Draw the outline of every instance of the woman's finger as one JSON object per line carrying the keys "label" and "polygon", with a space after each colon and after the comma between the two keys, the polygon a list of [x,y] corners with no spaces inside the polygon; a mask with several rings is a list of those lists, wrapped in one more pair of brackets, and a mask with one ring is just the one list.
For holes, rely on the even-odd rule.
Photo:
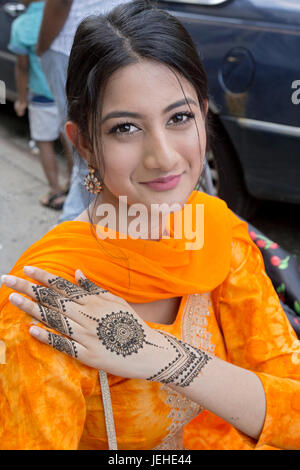
{"label": "woman's finger", "polygon": [[1,278],[3,282],[6,286],[11,288],[17,291],[30,297],[34,300],[38,302],[51,308],[53,308],[63,312],[66,311],[66,302],[73,302],[71,299],[63,297],[60,293],[53,289],[40,285],[34,284],[27,280],[14,276],[10,275],[6,275]]}
{"label": "woman's finger", "polygon": [[69,314],[69,318],[57,311],[30,300],[16,293],[14,293],[9,296],[9,301],[23,311],[49,327],[54,329],[63,334],[65,334],[75,339],[82,344],[84,333],[84,329],[80,323],[81,322],[75,321],[82,318],[74,312]]}
{"label": "woman's finger", "polygon": [[101,287],[95,284],[87,278],[85,276],[78,268],[75,273],[75,278],[79,286],[86,291],[92,294],[101,294],[101,298],[106,300],[118,302],[122,304],[127,304],[127,302],[123,299],[113,294],[108,290]]}
{"label": "woman's finger", "polygon": [[85,291],[92,294],[103,294],[108,293],[110,292],[106,289],[100,287],[95,284],[87,278],[84,275],[79,269],[75,273],[75,277],[80,288]]}
{"label": "woman's finger", "polygon": [[80,304],[84,303],[83,297],[84,297],[88,294],[81,287],[61,277],[52,274],[42,269],[31,266],[24,266],[23,270],[25,274],[38,282],[56,291],[62,296],[70,299]]}
{"label": "woman's finger", "polygon": [[[28,296],[35,301],[40,304],[67,315],[73,318],[72,315],[75,316],[77,311],[76,321],[80,319],[76,308],[79,304],[70,298],[64,297],[57,291],[44,285],[34,284],[24,279],[9,275],[4,275],[6,276],[2,276],[2,280],[5,285],[15,290],[20,293]],[[78,323],[82,323],[79,320]]]}
{"label": "woman's finger", "polygon": [[47,344],[51,346],[55,349],[61,352],[65,353],[71,357],[75,358],[84,363],[86,362],[87,349],[83,346],[77,342],[73,340],[50,332],[41,328],[34,326],[29,329],[31,335],[42,343]]}
{"label": "woman's finger", "polygon": [[82,305],[86,304],[85,303],[85,297],[89,296],[102,294],[110,292],[109,291],[98,286],[93,283],[83,275],[80,270],[81,276],[83,281],[79,284],[75,284],[61,277],[52,274],[42,269],[30,266],[25,266],[23,270],[25,274],[29,276],[44,285],[56,291],[63,297],[71,300]]}

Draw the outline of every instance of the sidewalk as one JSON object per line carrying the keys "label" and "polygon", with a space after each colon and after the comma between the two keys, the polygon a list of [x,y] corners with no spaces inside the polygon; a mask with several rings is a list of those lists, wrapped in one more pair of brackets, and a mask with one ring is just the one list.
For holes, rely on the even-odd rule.
{"label": "sidewalk", "polygon": [[[39,198],[47,192],[48,188],[39,157],[31,154],[7,138],[0,137],[0,275],[8,273],[23,252],[57,223],[60,212],[49,209],[40,205]],[[66,178],[66,168],[64,162],[59,158],[58,162],[62,178]]]}

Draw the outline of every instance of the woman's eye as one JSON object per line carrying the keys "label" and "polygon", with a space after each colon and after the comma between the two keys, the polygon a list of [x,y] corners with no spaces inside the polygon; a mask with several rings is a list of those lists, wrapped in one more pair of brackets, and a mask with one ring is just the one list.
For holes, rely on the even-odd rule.
{"label": "woman's eye", "polygon": [[109,132],[110,134],[125,135],[127,134],[128,135],[132,134],[136,131],[133,129],[139,129],[131,123],[120,123],[113,127]]}
{"label": "woman's eye", "polygon": [[[109,134],[115,134],[119,136],[133,135],[135,133],[140,130],[140,129],[133,124],[134,123],[127,122],[119,123],[114,126],[109,132]],[[176,126],[178,125],[182,125],[186,123],[192,119],[196,116],[192,113],[188,112],[181,112],[174,115],[173,115],[169,122],[173,121],[172,124]]]}
{"label": "woman's eye", "polygon": [[195,115],[192,113],[175,113],[177,114],[173,115],[170,121],[174,121],[172,122],[176,125],[184,124],[194,118]]}

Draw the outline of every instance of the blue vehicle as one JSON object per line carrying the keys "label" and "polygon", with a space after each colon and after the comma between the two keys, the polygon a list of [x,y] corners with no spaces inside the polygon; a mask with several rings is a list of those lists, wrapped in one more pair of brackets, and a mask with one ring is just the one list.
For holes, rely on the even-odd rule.
{"label": "blue vehicle", "polygon": [[291,203],[300,204],[300,0],[182,0],[164,1],[160,0],[158,4],[160,8],[166,9],[183,23],[194,40],[208,76],[210,99],[210,109],[216,134],[212,151],[208,155],[208,161],[213,178],[215,193],[226,201],[235,212],[248,219],[254,212],[259,200],[285,201]]}

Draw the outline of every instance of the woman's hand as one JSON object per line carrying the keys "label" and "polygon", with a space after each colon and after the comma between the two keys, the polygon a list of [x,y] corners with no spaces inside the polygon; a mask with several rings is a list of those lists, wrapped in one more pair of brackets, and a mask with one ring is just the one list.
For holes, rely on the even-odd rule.
{"label": "woman's hand", "polygon": [[151,328],[141,319],[125,300],[96,285],[89,280],[78,270],[75,275],[77,284],[34,267],[24,267],[24,273],[41,284],[36,284],[14,276],[2,276],[5,285],[34,299],[32,301],[13,292],[9,297],[10,302],[60,334],[36,326],[30,327],[30,334],[41,342],[49,345],[91,367],[122,377],[144,379],[183,386],[187,386],[210,359],[205,353],[182,342],[173,336]]}
{"label": "woman's hand", "polygon": [[[61,334],[57,334],[36,326],[30,328],[30,334],[43,343],[48,344],[89,366],[125,377],[146,378],[147,370],[146,363],[153,355],[153,349],[163,349],[162,344],[157,344],[157,339],[162,343],[162,336],[147,326],[138,316],[126,301],[97,286],[83,276],[80,271],[76,271],[76,285],[65,279],[53,275],[41,269],[32,267],[24,267],[24,273],[42,285],[34,284],[26,280],[12,276],[4,276],[3,281],[7,286],[30,297],[33,301],[14,293],[9,296],[10,302],[39,321]],[[10,279],[14,284],[8,283]]]}

